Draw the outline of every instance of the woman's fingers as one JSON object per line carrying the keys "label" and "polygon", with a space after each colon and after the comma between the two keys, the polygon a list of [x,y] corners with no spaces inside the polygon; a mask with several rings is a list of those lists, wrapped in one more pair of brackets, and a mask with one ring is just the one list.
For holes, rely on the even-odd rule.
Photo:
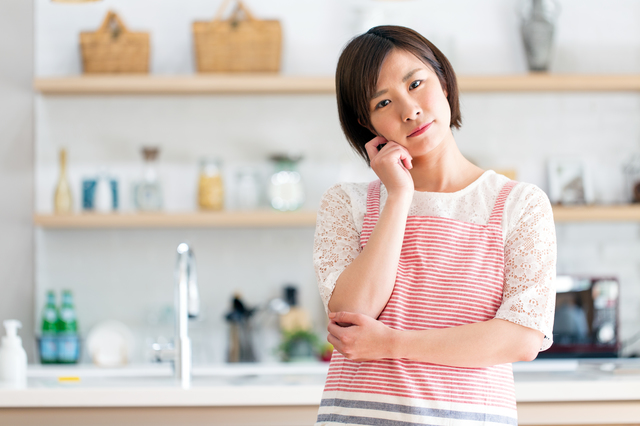
{"label": "woman's fingers", "polygon": [[362,322],[362,314],[343,311],[339,312],[333,312],[328,316],[332,322],[339,323],[345,323],[353,325],[360,325]]}
{"label": "woman's fingers", "polygon": [[[395,142],[386,140],[381,143],[387,144],[381,149],[383,150],[378,151],[377,147],[380,143],[375,144],[375,152],[372,156],[375,157],[379,154],[383,156],[378,159],[385,157],[394,157],[397,159],[394,161],[402,162],[405,167],[412,167],[411,162],[412,158],[409,153],[407,149],[401,145]],[[370,152],[370,160],[373,160]]]}
{"label": "woman's fingers", "polygon": [[384,137],[378,136],[373,139],[365,144],[365,148],[367,152],[370,162],[378,153],[378,145],[382,144],[387,143],[387,141]]}
{"label": "woman's fingers", "polygon": [[342,330],[341,331],[341,326],[332,321],[328,324],[327,330],[330,334],[339,338]]}
{"label": "woman's fingers", "polygon": [[400,155],[400,160],[406,169],[409,170],[412,168],[412,158],[406,149],[404,149],[404,153]]}
{"label": "woman's fingers", "polygon": [[328,334],[327,339],[328,342],[333,345],[336,350],[340,351],[342,347],[342,343],[338,338],[331,334]]}

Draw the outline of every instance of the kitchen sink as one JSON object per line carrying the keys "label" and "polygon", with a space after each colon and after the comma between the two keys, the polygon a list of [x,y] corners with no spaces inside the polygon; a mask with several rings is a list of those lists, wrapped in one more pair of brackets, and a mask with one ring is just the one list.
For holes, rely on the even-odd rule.
{"label": "kitchen sink", "polygon": [[[62,366],[40,365],[29,366],[28,371],[29,384],[38,387],[72,387],[80,385],[84,387],[158,387],[173,386],[177,384],[170,364],[153,364],[116,368],[101,368],[90,365]],[[296,385],[323,385],[329,366],[325,363],[257,364],[242,364],[201,366],[193,368],[192,387],[225,386],[243,385],[247,386]]]}

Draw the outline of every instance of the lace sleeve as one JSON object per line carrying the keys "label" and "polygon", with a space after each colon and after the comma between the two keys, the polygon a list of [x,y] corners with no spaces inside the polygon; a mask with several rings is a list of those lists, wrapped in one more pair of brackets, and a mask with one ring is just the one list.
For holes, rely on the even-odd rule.
{"label": "lace sleeve", "polygon": [[320,293],[325,309],[329,313],[328,304],[339,276],[360,252],[360,234],[354,222],[350,198],[339,184],[332,187],[323,195],[318,212],[314,242],[314,250],[313,261]]}
{"label": "lace sleeve", "polygon": [[505,278],[502,303],[496,314],[496,318],[502,319],[543,332],[545,337],[540,351],[545,350],[551,346],[555,304],[556,240],[552,209],[546,194],[536,186],[531,185],[530,190],[525,191],[515,205],[514,214],[510,220],[505,246]]}

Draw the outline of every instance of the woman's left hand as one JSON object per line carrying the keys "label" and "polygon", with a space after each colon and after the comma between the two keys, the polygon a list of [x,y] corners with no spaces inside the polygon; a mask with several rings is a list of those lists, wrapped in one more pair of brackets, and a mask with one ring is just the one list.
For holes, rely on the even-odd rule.
{"label": "woman's left hand", "polygon": [[329,313],[330,323],[327,329],[329,333],[327,339],[334,347],[337,350],[348,359],[358,362],[392,357],[392,342],[394,330],[390,328],[383,323],[368,316],[363,314],[347,312]]}

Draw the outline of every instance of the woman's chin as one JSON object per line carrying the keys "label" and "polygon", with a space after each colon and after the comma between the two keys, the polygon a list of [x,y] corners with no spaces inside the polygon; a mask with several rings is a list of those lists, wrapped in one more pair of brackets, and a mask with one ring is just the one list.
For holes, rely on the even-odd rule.
{"label": "woman's chin", "polygon": [[427,141],[426,143],[418,144],[411,146],[408,150],[412,158],[416,158],[421,157],[432,155],[439,151],[442,146],[442,142],[435,143]]}

